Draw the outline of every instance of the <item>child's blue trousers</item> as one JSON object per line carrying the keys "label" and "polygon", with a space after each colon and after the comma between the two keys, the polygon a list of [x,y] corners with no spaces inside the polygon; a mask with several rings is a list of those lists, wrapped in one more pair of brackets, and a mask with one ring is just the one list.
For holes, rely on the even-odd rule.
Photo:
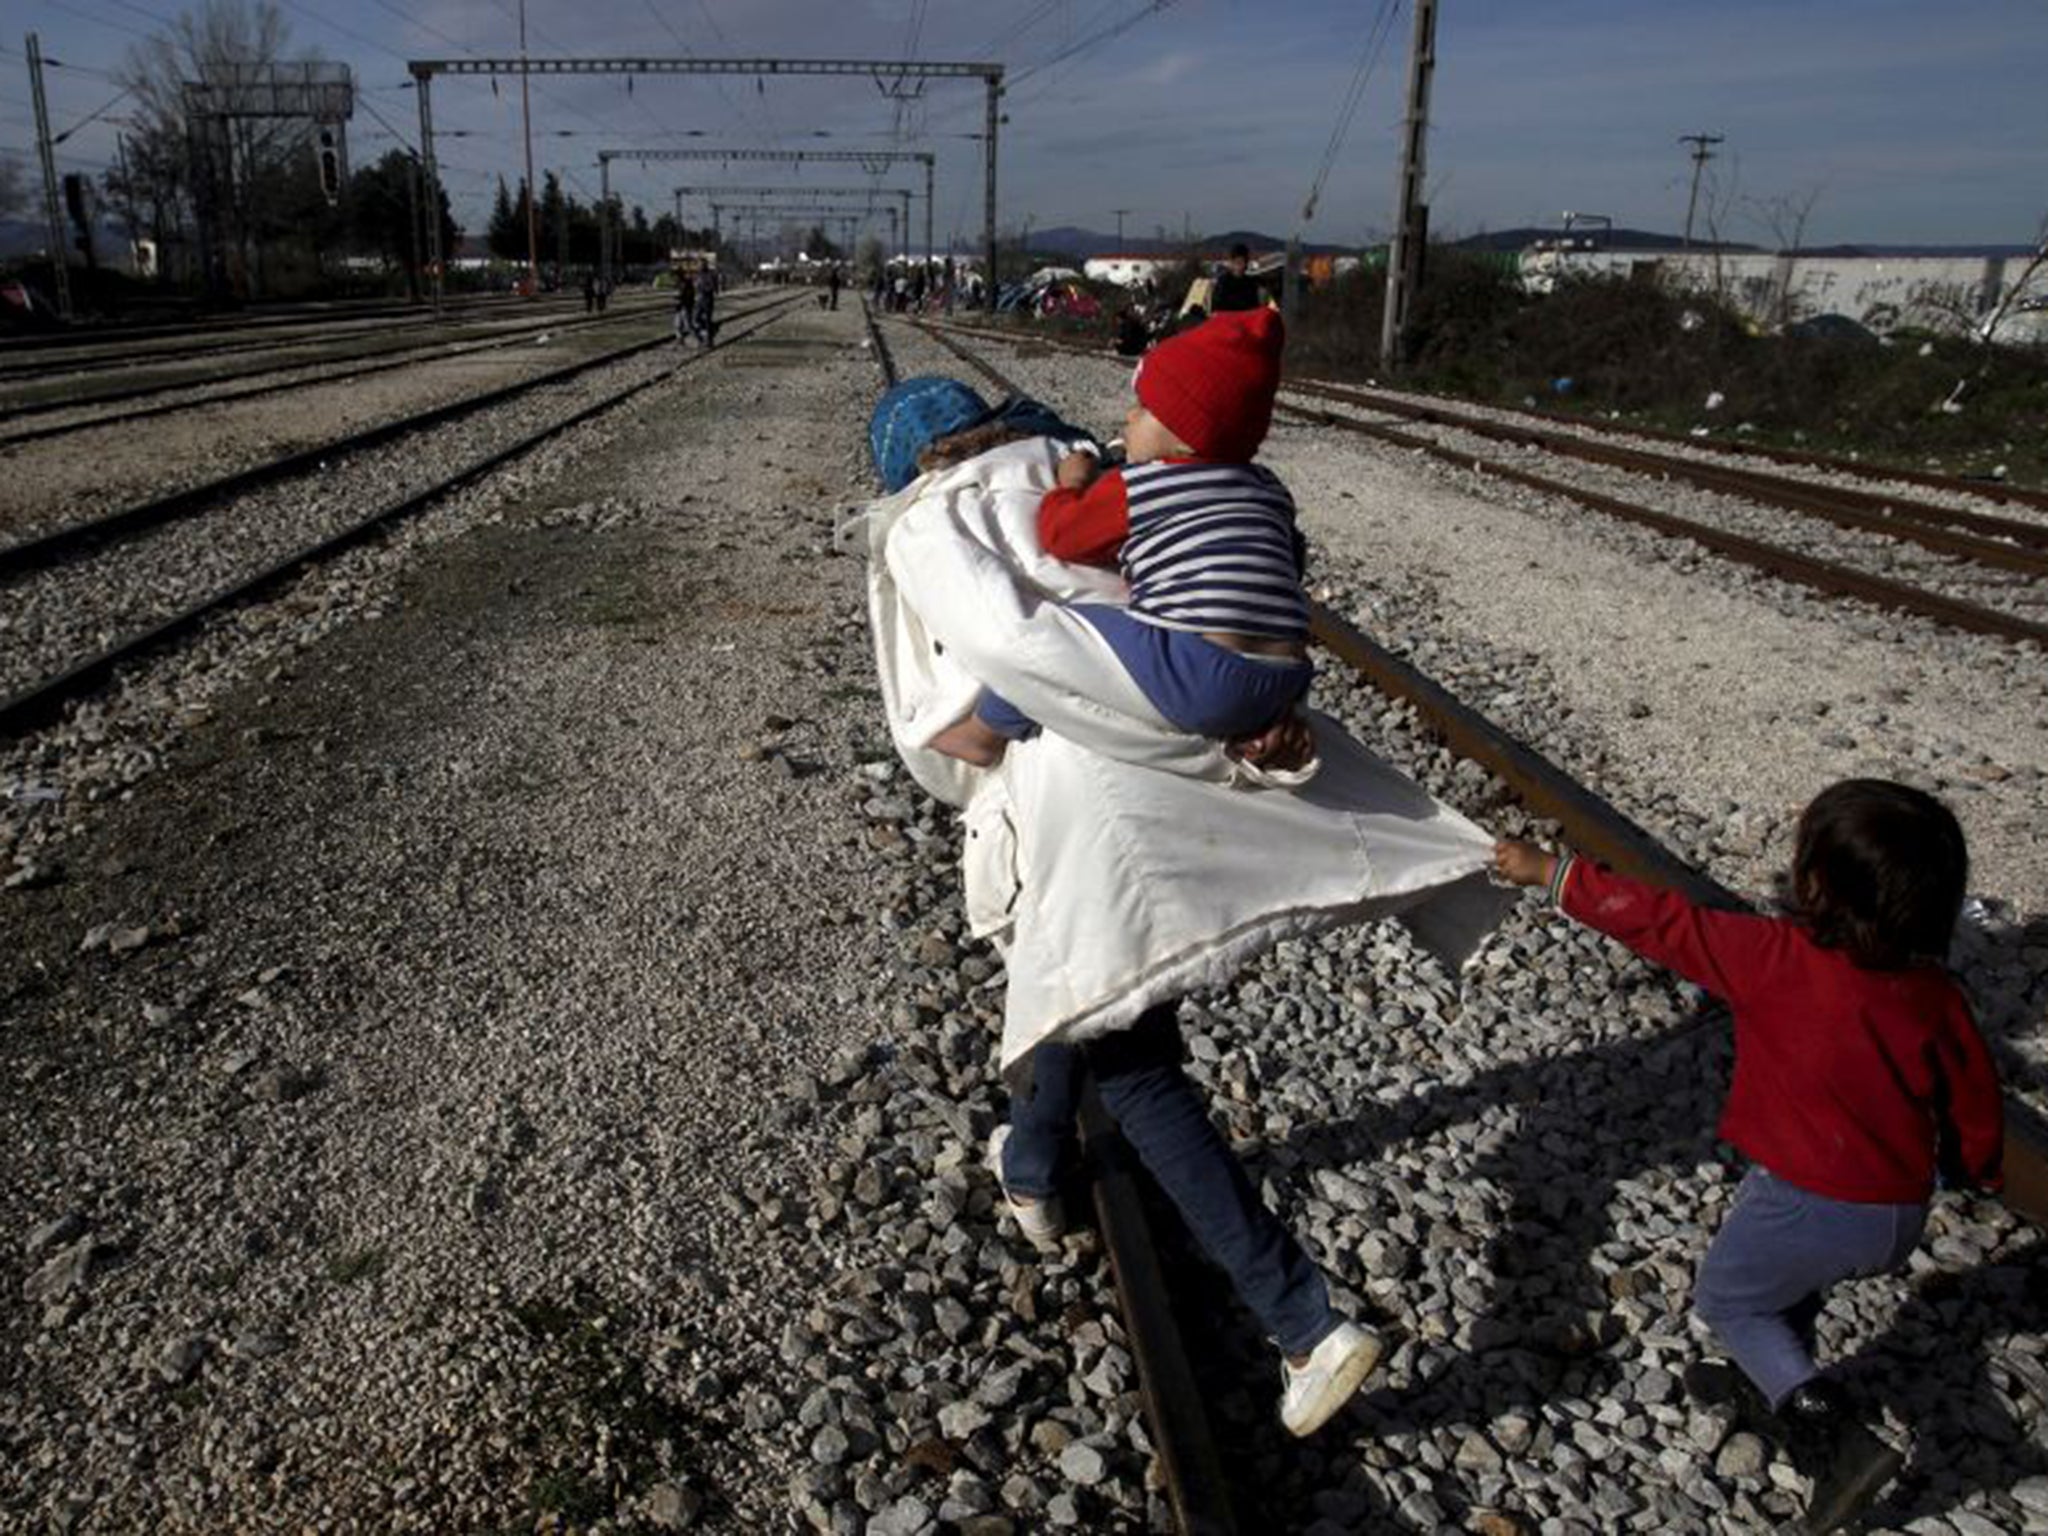
{"label": "child's blue trousers", "polygon": [[1814,1194],[1754,1166],[1741,1183],[1733,1211],[1712,1242],[1697,1277],[1693,1306],[1773,1408],[1797,1387],[1819,1373],[1813,1359],[1814,1331],[1828,1288],[1842,1280],[1892,1271],[1902,1266],[1920,1239],[1927,1211],[1925,1203],[1896,1205],[1843,1202]]}
{"label": "child's blue trousers", "polygon": [[[1176,728],[1210,739],[1225,740],[1251,735],[1268,727],[1305,693],[1315,672],[1306,660],[1260,658],[1240,654],[1191,632],[1165,628],[1133,617],[1123,608],[1100,604],[1075,604],[1071,610],[1094,627],[1158,711]],[[984,690],[976,709],[978,717],[999,734],[1017,741],[1034,733],[1038,725],[991,690]]]}
{"label": "child's blue trousers", "polygon": [[1209,1117],[1208,1109],[1182,1070],[1180,1035],[1171,1004],[1153,1008],[1129,1029],[1077,1047],[1046,1043],[1033,1050],[1033,1087],[1011,1103],[1011,1128],[1000,1175],[1009,1192],[1038,1199],[1055,1192],[1058,1162],[1073,1130],[1083,1051],[1102,1102],[1149,1173],[1174,1204],[1204,1252],[1227,1274],[1247,1307],[1285,1354],[1306,1354],[1342,1320],[1331,1306],[1324,1277],[1290,1232],[1267,1207]]}

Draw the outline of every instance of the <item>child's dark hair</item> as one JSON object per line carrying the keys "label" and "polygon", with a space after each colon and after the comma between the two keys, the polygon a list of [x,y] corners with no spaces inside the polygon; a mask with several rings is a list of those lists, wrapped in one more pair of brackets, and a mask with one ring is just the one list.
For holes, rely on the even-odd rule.
{"label": "child's dark hair", "polygon": [[1965,840],[1955,816],[1932,795],[1883,779],[1848,779],[1828,787],[1804,810],[1797,828],[1792,885],[1795,911],[1822,947],[1842,950],[1865,969],[1896,970],[1944,959],[1964,899],[1968,862]]}

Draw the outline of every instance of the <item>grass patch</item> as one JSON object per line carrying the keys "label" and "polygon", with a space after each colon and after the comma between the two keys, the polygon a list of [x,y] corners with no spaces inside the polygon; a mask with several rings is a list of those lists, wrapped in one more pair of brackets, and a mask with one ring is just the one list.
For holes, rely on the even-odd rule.
{"label": "grass patch", "polygon": [[559,1470],[537,1476],[530,1487],[529,1501],[536,1514],[554,1513],[573,1521],[593,1521],[613,1512],[613,1501],[607,1489],[601,1484],[574,1472]]}
{"label": "grass patch", "polygon": [[351,1251],[337,1256],[329,1262],[327,1269],[328,1279],[338,1285],[350,1285],[375,1278],[384,1272],[388,1264],[389,1253],[383,1247],[374,1246]]}
{"label": "grass patch", "polygon": [[[685,1414],[649,1382],[644,1361],[630,1342],[632,1321],[585,1287],[577,1286],[566,1297],[534,1296],[509,1307],[511,1321],[537,1348],[526,1420],[535,1471],[528,1487],[528,1502],[535,1515],[556,1514],[579,1523],[620,1515],[640,1489],[691,1459],[693,1430]],[[578,1469],[603,1464],[609,1472],[602,1480]],[[594,1426],[605,1426],[607,1438],[600,1445]]]}

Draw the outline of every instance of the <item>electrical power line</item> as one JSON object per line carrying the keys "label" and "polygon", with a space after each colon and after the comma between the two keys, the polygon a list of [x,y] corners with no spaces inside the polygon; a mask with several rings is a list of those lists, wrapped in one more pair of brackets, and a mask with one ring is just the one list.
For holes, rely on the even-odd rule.
{"label": "electrical power line", "polygon": [[1382,4],[1366,37],[1345,96],[1340,106],[1332,134],[1304,205],[1302,220],[1304,224],[1312,219],[1328,177],[1333,169],[1371,76],[1391,31],[1398,8],[1398,0],[1382,0]]}

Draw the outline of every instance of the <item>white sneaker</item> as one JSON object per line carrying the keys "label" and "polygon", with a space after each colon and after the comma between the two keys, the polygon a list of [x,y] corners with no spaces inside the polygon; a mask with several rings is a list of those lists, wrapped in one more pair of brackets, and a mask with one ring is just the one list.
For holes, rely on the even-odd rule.
{"label": "white sneaker", "polygon": [[1304,1366],[1296,1367],[1282,1358],[1283,1394],[1280,1412],[1284,1426],[1300,1438],[1315,1433],[1357,1392],[1376,1367],[1383,1349],[1378,1334],[1348,1321],[1341,1323],[1314,1348]]}
{"label": "white sneaker", "polygon": [[1067,1231],[1061,1202],[1057,1196],[1022,1200],[1010,1193],[1004,1180],[1003,1155],[1012,1128],[1004,1124],[991,1133],[987,1156],[988,1165],[1002,1191],[1009,1211],[1024,1236],[1034,1247],[1043,1251],[1057,1251]]}

